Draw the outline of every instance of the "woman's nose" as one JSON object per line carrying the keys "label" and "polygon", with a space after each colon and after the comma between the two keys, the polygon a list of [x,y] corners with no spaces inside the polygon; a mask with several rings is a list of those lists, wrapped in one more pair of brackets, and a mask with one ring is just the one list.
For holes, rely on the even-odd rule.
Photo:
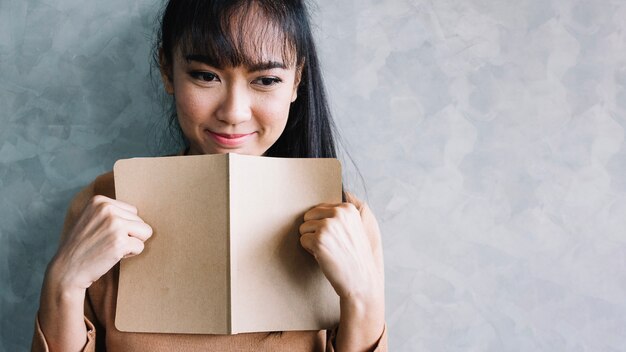
{"label": "woman's nose", "polygon": [[244,87],[230,86],[226,91],[225,96],[220,105],[216,113],[219,120],[232,125],[238,124],[247,121],[251,119],[251,109],[250,105],[251,101],[250,97],[247,91]]}

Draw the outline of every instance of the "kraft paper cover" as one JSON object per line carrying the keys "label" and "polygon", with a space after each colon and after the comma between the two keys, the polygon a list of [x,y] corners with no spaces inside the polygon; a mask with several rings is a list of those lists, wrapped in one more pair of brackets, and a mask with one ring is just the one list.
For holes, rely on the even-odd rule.
{"label": "kraft paper cover", "polygon": [[313,257],[300,246],[298,230],[305,212],[319,203],[341,203],[341,166],[337,159],[303,159],[262,157],[233,154],[208,155],[126,159],[117,161],[114,167],[116,198],[136,206],[140,217],[154,229],[153,237],[146,242],[143,254],[121,260],[115,325],[121,331],[167,333],[227,334],[248,332],[328,329],[339,322],[339,299],[319,268]]}

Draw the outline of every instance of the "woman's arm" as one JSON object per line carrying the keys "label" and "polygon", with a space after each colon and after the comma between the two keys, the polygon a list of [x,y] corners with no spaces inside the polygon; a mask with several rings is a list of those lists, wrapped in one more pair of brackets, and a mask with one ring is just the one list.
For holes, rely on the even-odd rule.
{"label": "woman's arm", "polygon": [[112,268],[120,259],[141,253],[144,247],[144,243],[152,234],[152,229],[137,216],[137,210],[134,206],[100,195],[93,196],[82,210],[78,220],[62,241],[56,254],[48,266],[42,289],[38,319],[41,330],[50,351],[82,351],[87,339],[87,331],[84,318],[84,302],[86,289],[94,282]]}
{"label": "woman's arm", "polygon": [[360,206],[361,210],[357,209],[359,201],[351,200],[356,204],[344,203],[338,205],[321,204],[305,214],[304,221],[300,228],[302,246],[315,257],[320,267],[340,298],[341,316],[336,338],[336,351],[368,351],[373,349],[381,337],[385,328],[384,317],[384,271],[379,229],[373,214],[365,204]]}

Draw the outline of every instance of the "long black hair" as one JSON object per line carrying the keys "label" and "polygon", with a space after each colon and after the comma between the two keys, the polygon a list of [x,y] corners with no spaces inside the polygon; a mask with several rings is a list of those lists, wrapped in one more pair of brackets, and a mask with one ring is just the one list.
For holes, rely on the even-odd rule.
{"label": "long black hair", "polygon": [[[283,44],[283,61],[295,64],[301,71],[301,78],[298,90],[298,98],[292,103],[285,129],[277,141],[265,152],[265,156],[301,158],[337,158],[335,138],[336,130],[329,108],[306,6],[302,0],[170,0],[164,8],[161,19],[154,50],[154,64],[171,69],[176,50],[180,50],[183,56],[200,54],[209,57],[211,61],[223,66],[234,66],[250,64],[267,43],[261,41],[275,41],[268,45]],[[175,108],[171,110],[169,126],[175,128],[187,147],[188,141],[181,131],[177,121]],[[247,17],[254,8],[257,20],[250,26]],[[270,35],[259,35],[259,31]]]}

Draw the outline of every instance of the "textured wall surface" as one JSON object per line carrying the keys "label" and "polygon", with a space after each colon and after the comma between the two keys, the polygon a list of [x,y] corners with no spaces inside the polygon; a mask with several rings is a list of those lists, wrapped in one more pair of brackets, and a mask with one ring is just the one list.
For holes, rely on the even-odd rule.
{"label": "textured wall surface", "polygon": [[[624,351],[626,342],[626,102],[626,1],[531,0],[513,1],[456,0],[320,1],[314,11],[319,46],[335,115],[347,145],[365,180],[369,202],[380,222],[386,259],[387,320],[392,351]],[[117,158],[157,154],[164,116],[149,76],[150,40],[158,5],[155,1],[0,0],[0,352],[28,349],[45,265],[54,253],[69,198],[98,174],[110,169]]]}

